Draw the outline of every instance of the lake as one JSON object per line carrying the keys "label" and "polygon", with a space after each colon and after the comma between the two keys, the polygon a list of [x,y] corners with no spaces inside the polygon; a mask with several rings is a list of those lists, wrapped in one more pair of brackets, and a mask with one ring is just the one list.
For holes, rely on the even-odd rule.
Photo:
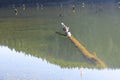
{"label": "lake", "polygon": [[[18,13],[16,16],[14,9],[11,6],[2,8],[0,8],[0,80],[74,80],[88,80],[86,79],[93,80],[100,79],[105,80],[109,80],[113,79],[118,80],[120,79],[119,75],[120,73],[120,63],[119,65],[120,57],[119,59],[120,54],[119,52],[120,42],[119,44],[120,38],[119,36],[120,32],[120,9],[113,3],[107,3],[105,4],[87,4],[83,7],[79,4],[75,5],[75,10],[73,10],[72,5],[63,5],[62,7],[58,6],[45,6],[41,9],[42,8],[31,7],[27,7],[24,11],[22,7],[17,7]],[[100,67],[90,60],[86,58],[78,48],[65,36],[61,26],[61,22],[63,22],[70,27],[70,30],[77,40],[81,42],[89,52],[98,57],[108,66],[105,68]]]}

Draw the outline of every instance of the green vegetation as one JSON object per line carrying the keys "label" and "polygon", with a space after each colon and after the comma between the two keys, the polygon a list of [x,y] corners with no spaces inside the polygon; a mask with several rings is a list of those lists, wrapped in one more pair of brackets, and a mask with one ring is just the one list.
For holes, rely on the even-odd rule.
{"label": "green vegetation", "polygon": [[[26,55],[29,55],[44,59],[51,63],[56,64],[62,67],[79,67],[84,66],[82,67],[96,68],[101,68],[93,63],[84,57],[81,53],[71,42],[67,37],[63,36],[60,35],[55,32],[58,32],[63,33],[60,23],[63,21],[69,26],[71,31],[75,36],[91,53],[95,52],[98,57],[106,63],[109,68],[119,68],[120,66],[119,62],[120,60],[119,56],[120,56],[119,52],[120,42],[119,44],[120,39],[119,35],[120,31],[119,22],[120,21],[119,16],[118,18],[120,12],[116,9],[104,9],[101,11],[95,12],[98,10],[95,8],[91,8],[93,9],[88,8],[84,8],[84,9],[77,7],[75,13],[72,12],[70,7],[65,7],[64,5],[63,9],[56,7],[47,7],[42,11],[38,11],[34,8],[28,8],[25,12],[21,12],[17,17],[13,14],[11,9],[1,9],[0,28],[0,45],[4,46],[8,46],[10,49],[14,49],[19,52],[21,52],[19,51],[25,52]],[[59,17],[60,12],[64,15],[63,17]],[[21,10],[21,7],[17,9]]]}

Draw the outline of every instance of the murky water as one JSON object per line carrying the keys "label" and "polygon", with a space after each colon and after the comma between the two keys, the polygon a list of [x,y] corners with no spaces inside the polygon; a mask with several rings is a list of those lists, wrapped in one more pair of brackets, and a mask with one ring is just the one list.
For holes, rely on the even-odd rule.
{"label": "murky water", "polygon": [[[38,80],[38,79],[49,80],[66,80],[64,79],[73,80],[73,79],[77,80],[81,79],[81,74],[83,80],[88,79],[96,80],[97,79],[102,77],[104,72],[106,76],[106,77],[101,80],[107,80],[111,79],[111,77],[115,79],[119,79],[118,75],[120,66],[119,62],[120,60],[119,56],[120,56],[119,50],[120,44],[119,42],[120,40],[119,36],[120,32],[120,17],[119,19],[120,13],[120,9],[118,9],[115,5],[109,4],[104,4],[102,5],[87,5],[83,8],[80,4],[75,7],[75,11],[72,11],[72,6],[70,5],[65,6],[61,7],[57,6],[48,6],[43,8],[45,9],[37,9],[34,7],[28,7],[23,11],[21,7],[18,7],[18,15],[15,15],[14,11],[11,7],[7,8],[0,8],[0,47],[1,45],[0,52],[1,50],[0,57],[0,66],[2,66],[0,69],[0,79],[5,80],[13,80],[20,79],[24,80],[28,79],[33,80],[33,79]],[[79,49],[77,49],[73,43],[65,36],[63,36],[64,33],[60,24],[62,22],[63,22],[68,26],[70,27],[70,30],[73,35],[92,53],[96,53],[97,56],[106,63],[108,69],[100,69],[93,63],[84,56],[82,54]],[[81,73],[81,69],[82,67],[83,71]],[[108,78],[111,74],[112,76]],[[96,77],[93,76],[96,74]],[[97,69],[92,69],[95,68]],[[97,72],[98,74],[95,73]],[[49,77],[44,77],[47,76]]]}

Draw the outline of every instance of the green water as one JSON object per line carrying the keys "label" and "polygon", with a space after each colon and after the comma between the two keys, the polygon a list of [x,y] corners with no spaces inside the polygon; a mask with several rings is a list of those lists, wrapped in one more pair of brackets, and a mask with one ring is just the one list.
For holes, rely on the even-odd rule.
{"label": "green water", "polygon": [[[95,52],[98,57],[105,62],[109,69],[110,68],[120,68],[120,63],[119,65],[120,57],[119,59],[120,54],[119,52],[120,42],[119,44],[120,38],[119,36],[120,32],[120,20],[119,15],[120,17],[120,11],[117,7],[108,5],[109,6],[103,5],[103,7],[102,8],[98,6],[93,6],[89,5],[83,8],[78,5],[77,6],[75,10],[75,12],[73,12],[71,7],[69,4],[68,6],[64,6],[61,8],[57,6],[46,7],[42,10],[38,10],[34,7],[28,7],[24,12],[20,6],[18,9],[18,15],[15,15],[13,9],[9,7],[10,8],[1,8],[0,11],[0,45],[3,46],[7,46],[11,49],[14,49],[19,52],[24,52],[25,54],[34,56],[40,58],[45,59],[49,62],[53,64],[56,64],[62,67],[81,67],[81,66],[89,68],[97,68],[97,66],[89,60],[85,58],[82,54],[66,36],[63,36],[56,33],[56,32],[63,33],[60,23],[63,22],[68,26],[70,27],[70,30],[73,35],[92,53],[94,53]],[[59,16],[61,14],[64,16]]]}

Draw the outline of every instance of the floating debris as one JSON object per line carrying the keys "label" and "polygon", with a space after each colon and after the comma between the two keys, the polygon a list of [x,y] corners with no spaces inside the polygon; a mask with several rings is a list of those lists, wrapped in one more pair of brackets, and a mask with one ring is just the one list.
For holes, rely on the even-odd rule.
{"label": "floating debris", "polygon": [[63,31],[65,31],[65,34],[69,37],[71,37],[71,32],[69,31],[69,27],[67,26],[62,22],[61,24],[63,27]]}
{"label": "floating debris", "polygon": [[18,15],[18,11],[17,8],[14,8],[15,15]]}
{"label": "floating debris", "polygon": [[120,8],[120,2],[118,2],[118,8]]}
{"label": "floating debris", "polygon": [[61,13],[60,12],[59,17],[63,17],[63,14]]}
{"label": "floating debris", "polygon": [[24,3],[22,6],[24,11],[26,8]]}
{"label": "floating debris", "polygon": [[[68,38],[74,43],[75,46],[78,48],[86,58],[88,58],[89,60],[94,61],[97,64],[97,66],[101,67],[101,68],[106,68],[107,67],[106,64],[100,59],[96,55],[94,55],[87,50],[86,47],[83,46],[71,33],[69,34],[70,31],[69,31],[69,27],[68,27],[64,23],[61,23],[62,26],[63,26],[63,29],[67,35]],[[65,29],[65,30],[64,29]]]}
{"label": "floating debris", "polygon": [[72,5],[72,11],[75,12],[75,5]]}
{"label": "floating debris", "polygon": [[82,6],[83,7],[85,7],[85,3],[83,1]]}

